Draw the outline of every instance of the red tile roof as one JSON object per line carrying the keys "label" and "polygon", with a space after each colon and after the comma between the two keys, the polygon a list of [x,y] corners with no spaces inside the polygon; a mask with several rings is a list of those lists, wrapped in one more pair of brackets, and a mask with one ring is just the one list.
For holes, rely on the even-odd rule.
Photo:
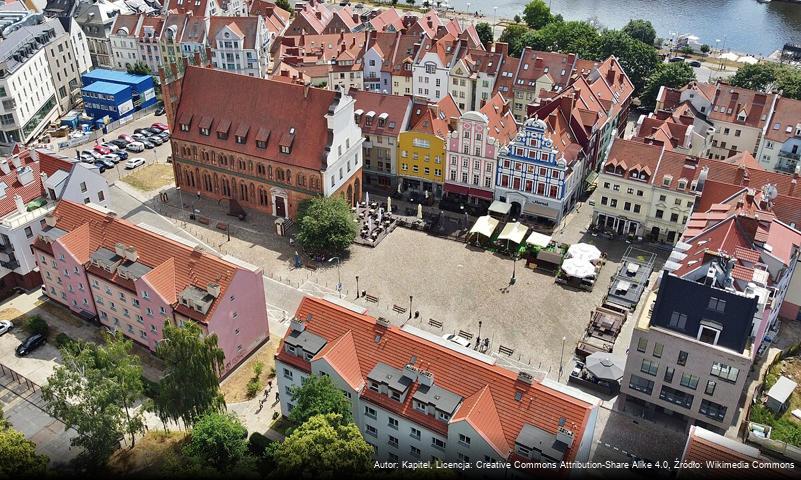
{"label": "red tile roof", "polygon": [[[663,154],[663,147],[656,145],[652,145],[631,140],[626,140],[616,139],[611,147],[604,169],[605,173],[611,173],[618,172],[622,168],[622,177],[630,179],[635,179],[644,183],[649,184],[653,182]],[[642,173],[647,174],[647,179],[643,180]],[[631,175],[636,173],[636,178]]]}
{"label": "red tile roof", "polygon": [[51,177],[57,171],[62,170],[69,173],[72,169],[77,160],[69,159],[58,154],[39,149],[32,154],[38,159],[40,167],[40,171]]}
{"label": "red tile roof", "polygon": [[311,361],[323,359],[336,371],[339,376],[347,382],[349,386],[356,390],[360,390],[365,383],[362,376],[352,332],[349,331],[340,337],[326,344]]}
{"label": "red tile roof", "polygon": [[783,143],[791,138],[801,136],[798,132],[801,127],[801,100],[780,97],[777,101],[772,115],[768,123],[767,130],[765,136],[768,140]]}
{"label": "red tile roof", "polygon": [[[355,100],[355,108],[363,112],[358,123],[364,134],[396,136],[405,129],[404,120],[411,107],[412,101],[410,97],[395,95],[390,95],[366,91],[354,91],[350,93]],[[387,114],[386,120],[381,127],[378,119],[383,114]],[[374,111],[374,117],[368,126],[367,114]]]}
{"label": "red tile roof", "polygon": [[[714,121],[723,121],[761,129],[765,124],[776,95],[759,92],[739,87],[735,87],[724,83],[719,83],[715,93],[712,110],[709,114],[709,118]],[[737,120],[741,112],[745,115],[744,120]]]}
{"label": "red tile roof", "polygon": [[514,84],[514,89],[529,90],[535,88],[534,82],[544,76],[548,77],[555,86],[565,88],[569,83],[575,66],[576,54],[565,54],[557,52],[549,52],[533,50],[527,46],[522,53],[520,59],[520,66],[517,72]]}
{"label": "red tile roof", "polygon": [[44,196],[44,190],[40,175],[40,166],[39,162],[34,161],[30,154],[27,150],[23,150],[15,157],[19,159],[21,166],[31,168],[33,172],[32,181],[26,185],[22,185],[19,180],[17,170],[12,160],[14,157],[6,158],[10,171],[7,175],[0,172],[0,183],[5,184],[4,196],[0,200],[0,218],[16,211],[15,195],[19,195],[22,199],[23,203],[26,204],[31,201]]}
{"label": "red tile roof", "polygon": [[497,93],[479,110],[488,118],[488,128],[489,136],[496,139],[501,146],[506,145],[516,136],[518,128],[513,115],[507,106],[507,102],[502,94]]}
{"label": "red tile roof", "polygon": [[[158,271],[149,278],[162,295],[168,287],[173,274],[165,272],[158,267],[165,263],[173,263],[174,279],[174,293],[179,293],[190,284],[204,290],[209,284],[220,283],[221,291],[219,298],[223,298],[227,288],[235,273],[240,267],[211,254],[203,252],[154,233],[117,217],[112,213],[105,213],[88,206],[61,200],[54,211],[57,227],[68,232],[58,240],[83,263],[89,262],[90,254],[102,247],[114,251],[117,243],[135,247],[138,255],[138,261]],[[205,317],[210,318],[217,305],[215,301]]]}
{"label": "red tile roof", "polygon": [[[555,435],[562,418],[566,427],[574,432],[574,441],[566,456],[568,460],[574,459],[592,409],[593,405],[535,380],[530,384],[520,381],[516,373],[498,365],[486,363],[414,335],[394,326],[386,327],[379,325],[373,317],[357,313],[322,299],[305,297],[298,308],[295,318],[312,319],[305,323],[306,330],[323,338],[328,342],[333,342],[351,332],[362,379],[367,377],[376,364],[383,363],[400,370],[414,357],[416,366],[433,374],[434,384],[462,397],[464,401],[456,410],[455,417],[469,419],[496,448],[505,449],[504,444],[513,445],[523,426],[529,424]],[[411,399],[418,384],[413,382],[404,404],[367,389],[362,390],[362,397],[407,417],[440,433],[447,433],[447,425],[431,416],[415,411],[411,406]],[[276,358],[282,361],[292,355],[279,353]],[[308,372],[308,363],[297,357],[293,357],[305,364]],[[494,403],[494,412],[487,403]]]}
{"label": "red tile roof", "polygon": [[401,31],[403,28],[403,24],[402,17],[395,8],[389,8],[383,10],[380,14],[370,20],[369,23],[372,29],[378,31]]}
{"label": "red tile roof", "polygon": [[243,41],[242,48],[247,49],[257,49],[256,45],[259,27],[259,21],[258,17],[243,17],[239,16],[233,17],[211,16],[209,26],[209,38],[216,42],[216,38],[220,31],[227,27],[235,34],[241,36]]}
{"label": "red tile roof", "polygon": [[[326,168],[324,164],[328,139],[328,126],[325,116],[339,92],[235,74],[217,70],[188,66],[182,81],[182,93],[175,111],[179,123],[191,115],[192,121],[188,131],[183,131],[179,126],[173,129],[173,139],[215,147],[291,165],[320,171]],[[245,144],[237,143],[234,135],[229,135],[227,140],[219,139],[215,133],[217,124],[224,119],[231,119],[234,132],[245,124],[253,134],[263,128],[272,133],[265,149],[258,148],[253,138],[248,138]],[[289,132],[291,128],[295,128],[295,141],[289,154],[280,152],[278,139]],[[203,136],[198,127],[201,118],[210,119],[211,135]],[[265,102],[254,102],[253,98],[262,98]]]}
{"label": "red tile roof", "polygon": [[186,0],[182,1],[178,0],[168,0],[167,6],[167,10],[183,14],[190,13],[195,17],[203,17],[208,15],[208,0]]}

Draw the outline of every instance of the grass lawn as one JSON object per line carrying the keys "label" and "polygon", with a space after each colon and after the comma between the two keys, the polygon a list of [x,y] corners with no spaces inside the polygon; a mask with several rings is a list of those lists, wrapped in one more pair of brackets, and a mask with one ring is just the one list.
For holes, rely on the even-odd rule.
{"label": "grass lawn", "polygon": [[141,167],[137,169],[132,173],[122,178],[121,180],[138,189],[144,191],[151,191],[174,183],[174,178],[172,166],[168,164],[154,164]]}
{"label": "grass lawn", "polygon": [[[792,410],[801,408],[801,389],[796,388],[788,401],[788,406],[780,415],[776,415],[762,404],[754,405],[749,419],[754,422],[772,426],[771,439],[786,442],[801,448],[801,421],[792,415]],[[792,355],[771,368],[766,378],[765,395],[769,389],[768,386],[773,385],[780,375],[787,377],[796,382],[801,384],[801,357]]]}
{"label": "grass lawn", "polygon": [[[260,377],[263,387],[267,389],[267,384],[269,377],[275,366],[274,354],[281,338],[275,337],[271,337],[269,341],[264,344],[229,376],[225,380],[221,386],[221,390],[227,403],[233,403],[249,400],[247,396],[247,384],[254,375],[253,366],[258,362],[262,362],[264,366],[262,373]],[[256,396],[264,394],[261,392]]]}
{"label": "grass lawn", "polygon": [[119,449],[111,458],[109,464],[111,472],[129,475],[134,474],[140,474],[144,476],[154,475],[158,476],[163,473],[164,466],[175,462],[181,455],[180,450],[187,435],[185,432],[174,432],[152,431],[136,442],[136,446],[132,449],[124,448]]}

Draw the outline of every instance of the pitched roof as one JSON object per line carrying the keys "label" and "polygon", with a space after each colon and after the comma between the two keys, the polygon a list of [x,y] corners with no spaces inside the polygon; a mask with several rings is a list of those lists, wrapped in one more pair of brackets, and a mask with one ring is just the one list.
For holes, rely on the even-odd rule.
{"label": "pitched roof", "polygon": [[[188,132],[176,127],[171,135],[178,140],[217,147],[282,163],[320,171],[324,168],[328,138],[328,126],[325,116],[338,97],[338,92],[242,75],[211,69],[188,66],[182,81],[182,92],[176,110],[175,117],[179,123],[191,118],[191,122]],[[244,144],[237,143],[234,134],[223,140],[215,134],[218,124],[226,119],[232,121],[231,128],[234,133],[243,126],[247,126],[252,134]],[[278,139],[294,128],[295,140],[290,154],[280,152]],[[266,148],[258,148],[252,136],[261,129],[272,132]],[[202,135],[198,126],[203,119],[210,123],[210,136]],[[254,102],[252,98],[261,98],[263,102]],[[227,84],[225,90],[218,87]]]}
{"label": "pitched roof", "polygon": [[[758,449],[727,438],[697,426],[691,426],[689,433],[682,460],[686,462],[698,462],[702,467],[706,468],[708,462],[748,462],[759,461],[760,453]],[[693,475],[699,472],[693,470]]]}
{"label": "pitched roof", "polygon": [[209,38],[214,40],[223,29],[227,28],[237,35],[243,37],[243,43],[242,48],[247,49],[252,49],[257,48],[256,44],[259,31],[259,17],[244,16],[227,17],[219,16],[211,16],[209,26]]}
{"label": "pitched roof", "polygon": [[[169,287],[170,274],[160,271],[153,274],[164,263],[174,263],[174,294],[180,292],[190,284],[204,290],[209,284],[218,283],[221,289],[220,298],[224,298],[224,294],[236,272],[240,267],[212,254],[204,252],[149,231],[125,220],[117,218],[115,214],[103,212],[89,206],[63,200],[58,203],[53,213],[57,227],[70,233],[58,238],[82,263],[88,262],[91,253],[103,248],[113,251],[118,243],[135,247],[138,255],[137,261],[151,268],[149,279],[162,292]],[[214,302],[204,318],[210,318],[218,302]],[[35,244],[42,241],[38,239]]]}
{"label": "pitched roof", "polygon": [[[555,435],[562,419],[565,427],[574,432],[573,447],[567,452],[566,459],[574,459],[594,404],[565,393],[569,387],[553,387],[551,382],[533,380],[531,384],[519,381],[516,373],[495,364],[487,363],[403,330],[395,326],[385,327],[378,324],[374,318],[318,298],[304,297],[296,313],[296,318],[311,319],[305,322],[305,330],[332,342],[351,332],[361,376],[365,379],[375,366],[380,363],[402,370],[411,360],[414,365],[433,374],[434,384],[464,399],[453,416],[474,421],[481,434],[497,448],[504,450],[503,442],[512,446],[523,426],[528,424]],[[419,387],[415,381],[402,404],[364,388],[361,396],[441,433],[445,427],[444,423],[412,409],[411,400]],[[302,360],[282,352],[283,348],[279,348],[278,360]],[[493,421],[493,412],[487,403],[493,403],[497,422]]]}
{"label": "pitched roof", "polygon": [[7,174],[0,173],[0,184],[5,184],[4,195],[0,200],[0,218],[4,217],[9,214],[16,211],[16,205],[15,198],[18,194],[21,197],[24,204],[41,197],[44,195],[44,190],[40,175],[40,164],[34,160],[28,151],[24,150],[17,157],[20,162],[21,168],[30,168],[32,171],[32,181],[25,185],[20,182],[17,169],[13,163],[11,158],[6,159],[10,170]]}
{"label": "pitched roof", "polygon": [[797,100],[783,97],[779,97],[777,101],[772,115],[768,123],[767,130],[764,137],[772,141],[783,143],[791,138],[801,136],[801,100]]}
{"label": "pitched roof", "polygon": [[313,361],[324,359],[337,373],[341,377],[355,390],[361,389],[365,382],[362,376],[355,344],[353,338],[352,332],[349,331],[338,338],[326,344],[317,354],[312,360]]}
{"label": "pitched roof", "polygon": [[[410,97],[395,95],[390,95],[366,91],[351,91],[351,95],[355,101],[355,108],[363,112],[358,123],[362,129],[363,134],[396,136],[405,129],[404,121],[413,101]],[[385,120],[382,125],[377,119],[386,113]],[[375,117],[368,123],[368,115],[372,111]]]}
{"label": "pitched roof", "polygon": [[[458,107],[450,94],[448,94],[436,104],[425,106],[420,110],[421,114],[414,114],[411,121],[413,126],[410,130],[418,132],[436,135],[444,140],[450,132],[450,125],[449,120],[452,118],[458,118],[461,114]],[[418,104],[413,107],[418,110]]]}
{"label": "pitched roof", "polygon": [[501,93],[495,93],[479,111],[486,116],[488,121],[488,128],[489,136],[496,139],[501,146],[508,144],[517,135],[517,125],[511,112],[506,105],[507,102]]}
{"label": "pitched roof", "polygon": [[[708,116],[712,120],[723,121],[760,129],[764,126],[776,95],[770,94],[733,86],[723,83],[719,83],[716,90],[711,111]],[[742,121],[738,118],[743,114]]]}
{"label": "pitched roof", "polygon": [[380,14],[369,20],[369,25],[373,30],[382,31],[401,31],[403,28],[403,24],[402,17],[396,9],[392,8],[383,9]]}
{"label": "pitched roof", "polygon": [[507,458],[511,450],[509,444],[503,434],[503,430],[494,399],[489,384],[465,400],[451,421],[456,422],[462,420],[467,421],[502,458]]}
{"label": "pitched roof", "polygon": [[42,149],[35,150],[35,155],[39,162],[41,172],[49,176],[60,170],[67,172],[71,172],[73,167],[77,160],[73,159],[69,159],[61,155],[50,152]]}
{"label": "pitched roof", "polygon": [[[622,167],[623,178],[635,179],[646,184],[653,183],[661,159],[663,154],[663,148],[657,145],[653,145],[632,140],[615,139],[610,149],[607,160],[604,166],[604,172],[611,168],[613,172]],[[644,181],[642,175],[643,172],[648,175]]]}
{"label": "pitched roof", "polygon": [[167,0],[167,6],[166,10],[184,14],[190,13],[195,17],[203,17],[208,15],[208,0]]}
{"label": "pitched roof", "polygon": [[557,52],[549,52],[533,50],[526,46],[520,58],[520,68],[518,69],[514,85],[515,89],[531,89],[535,87],[534,83],[542,77],[545,76],[550,79],[554,86],[562,88],[566,87],[570,81],[575,64],[576,58],[576,54],[565,54]]}

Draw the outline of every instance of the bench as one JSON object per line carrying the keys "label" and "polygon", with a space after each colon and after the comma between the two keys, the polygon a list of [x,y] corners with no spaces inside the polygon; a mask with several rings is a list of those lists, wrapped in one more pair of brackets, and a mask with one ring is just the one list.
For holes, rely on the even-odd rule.
{"label": "bench", "polygon": [[210,223],[210,222],[209,218],[200,216],[198,217],[197,218],[199,223],[206,225],[209,225]]}
{"label": "bench", "polygon": [[407,312],[407,308],[402,307],[396,304],[394,305],[393,306],[393,311],[394,311],[399,314],[403,314]]}
{"label": "bench", "polygon": [[364,296],[365,300],[372,303],[378,303],[378,297],[365,293]]}
{"label": "bench", "polygon": [[503,354],[510,357],[514,354],[514,349],[509,348],[502,345],[499,345],[499,353]]}
{"label": "bench", "polygon": [[219,230],[223,231],[227,231],[228,229],[228,224],[222,222],[218,222],[215,227]]}
{"label": "bench", "polygon": [[459,330],[458,335],[458,336],[463,338],[467,340],[472,340],[474,335],[471,333],[461,330]]}
{"label": "bench", "polygon": [[317,269],[317,265],[313,262],[309,261],[304,261],[303,263],[304,267],[308,269],[313,271]]}
{"label": "bench", "polygon": [[430,326],[441,329],[443,328],[443,323],[432,318],[430,318],[428,322]]}

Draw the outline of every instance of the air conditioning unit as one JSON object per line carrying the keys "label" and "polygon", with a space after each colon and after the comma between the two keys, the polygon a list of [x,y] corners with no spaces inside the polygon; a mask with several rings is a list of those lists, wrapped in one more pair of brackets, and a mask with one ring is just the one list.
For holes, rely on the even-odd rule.
{"label": "air conditioning unit", "polygon": [[574,439],[574,433],[570,430],[560,425],[556,433],[556,440],[566,444],[568,448],[572,447]]}

